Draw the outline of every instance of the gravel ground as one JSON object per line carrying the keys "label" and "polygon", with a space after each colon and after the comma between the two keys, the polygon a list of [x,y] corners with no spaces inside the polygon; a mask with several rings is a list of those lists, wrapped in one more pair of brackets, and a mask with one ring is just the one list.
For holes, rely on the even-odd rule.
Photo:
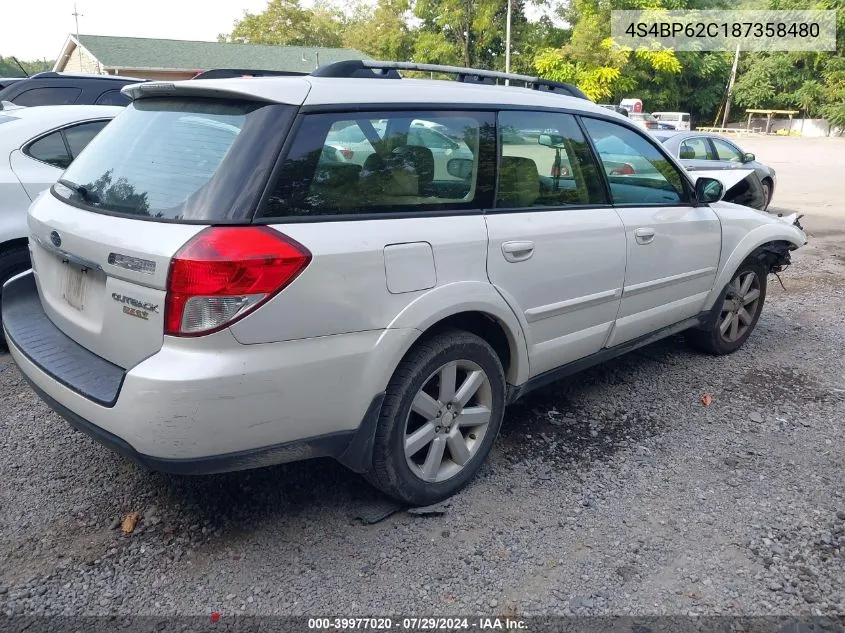
{"label": "gravel ground", "polygon": [[[795,255],[795,265],[782,275],[786,291],[771,277],[767,304],[755,333],[739,353],[716,359],[687,350],[682,336],[663,341],[525,398],[508,410],[500,439],[481,475],[439,515],[419,516],[400,511],[372,526],[355,519],[380,499],[368,485],[329,459],[206,478],[179,478],[147,473],[71,429],[34,396],[6,354],[0,364],[0,614],[222,614],[403,615],[660,614],[845,615],[845,359],[845,234],[827,234]],[[119,521],[132,511],[142,515],[132,536],[122,535]]]}

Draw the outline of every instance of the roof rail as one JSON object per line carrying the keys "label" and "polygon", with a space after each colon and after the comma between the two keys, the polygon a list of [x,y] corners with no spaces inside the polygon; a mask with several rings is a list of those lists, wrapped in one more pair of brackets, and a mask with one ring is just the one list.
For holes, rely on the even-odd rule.
{"label": "roof rail", "polygon": [[212,79],[227,78],[250,77],[281,76],[307,76],[308,72],[255,69],[241,69],[220,68],[216,69],[212,69],[200,72],[191,79]]}
{"label": "roof rail", "polygon": [[456,80],[461,82],[494,85],[498,85],[498,80],[524,83],[524,87],[542,91],[558,93],[589,100],[586,94],[574,85],[531,76],[501,72],[452,66],[406,62],[363,60],[348,60],[321,66],[310,74],[317,77],[401,79],[400,70],[443,73],[456,75]]}

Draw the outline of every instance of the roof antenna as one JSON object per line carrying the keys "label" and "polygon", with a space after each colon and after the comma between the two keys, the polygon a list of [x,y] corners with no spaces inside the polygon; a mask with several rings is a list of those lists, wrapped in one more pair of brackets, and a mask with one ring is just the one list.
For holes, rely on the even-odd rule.
{"label": "roof antenna", "polygon": [[25,75],[27,77],[29,77],[29,74],[16,57],[12,56],[11,58],[17,65]]}
{"label": "roof antenna", "polygon": [[79,30],[78,17],[84,17],[84,14],[80,14],[77,9],[76,3],[74,3],[74,11],[71,15],[75,18],[77,47],[79,57],[80,65],[80,72],[82,68],[81,43],[79,39]]}

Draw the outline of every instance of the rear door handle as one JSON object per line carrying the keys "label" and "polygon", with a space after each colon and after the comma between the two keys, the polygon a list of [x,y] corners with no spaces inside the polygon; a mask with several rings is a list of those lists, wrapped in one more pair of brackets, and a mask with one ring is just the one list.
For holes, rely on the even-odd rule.
{"label": "rear door handle", "polygon": [[518,262],[527,260],[533,255],[534,247],[534,242],[530,241],[509,241],[502,244],[502,251],[505,259],[510,262]]}
{"label": "rear door handle", "polygon": [[644,228],[639,228],[634,231],[635,238],[638,244],[645,245],[649,244],[654,241],[655,233],[655,229],[648,227],[642,227]]}

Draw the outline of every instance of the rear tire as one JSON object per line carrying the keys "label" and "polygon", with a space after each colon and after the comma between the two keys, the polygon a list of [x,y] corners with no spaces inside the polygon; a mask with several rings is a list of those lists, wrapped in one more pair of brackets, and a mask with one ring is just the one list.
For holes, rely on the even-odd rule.
{"label": "rear tire", "polygon": [[705,329],[689,330],[686,334],[687,341],[694,348],[713,355],[725,355],[735,352],[744,344],[754,329],[760,316],[765,300],[767,285],[767,277],[761,262],[755,258],[749,258],[741,264],[719,299],[721,304],[716,320]]}
{"label": "rear tire", "polygon": [[[30,256],[28,246],[14,246],[0,253],[0,306],[2,306],[2,285],[14,276],[31,268]],[[5,332],[2,328],[2,317],[0,314],[0,348],[6,348]]]}
{"label": "rear tire", "polygon": [[402,360],[388,385],[375,436],[372,470],[367,475],[367,479],[386,494],[406,504],[417,506],[433,504],[454,495],[474,477],[489,453],[500,428],[504,411],[506,386],[504,372],[498,356],[488,343],[476,335],[461,330],[449,330],[422,341]]}

